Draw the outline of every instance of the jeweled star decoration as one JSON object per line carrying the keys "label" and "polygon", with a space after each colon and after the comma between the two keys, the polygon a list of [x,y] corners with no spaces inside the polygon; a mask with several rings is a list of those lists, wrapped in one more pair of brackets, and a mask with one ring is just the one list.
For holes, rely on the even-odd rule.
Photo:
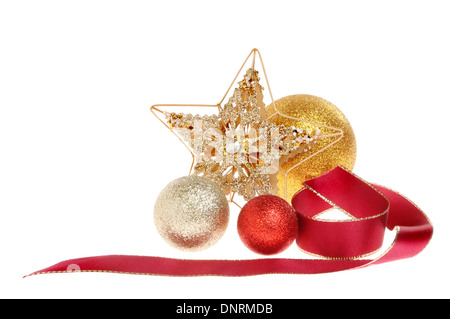
{"label": "jeweled star decoration", "polygon": [[276,193],[276,175],[281,161],[302,152],[307,152],[320,135],[319,128],[315,132],[305,131],[296,127],[287,127],[267,121],[265,107],[259,75],[252,65],[247,71],[226,104],[222,108],[220,104],[214,106],[219,108],[218,115],[196,115],[161,111],[156,106],[183,106],[181,105],[155,105],[151,109],[158,111],[163,115],[168,128],[177,135],[180,140],[184,140],[193,157],[190,174],[203,176],[217,183],[232,202],[236,193],[241,196],[247,201],[258,195]]}

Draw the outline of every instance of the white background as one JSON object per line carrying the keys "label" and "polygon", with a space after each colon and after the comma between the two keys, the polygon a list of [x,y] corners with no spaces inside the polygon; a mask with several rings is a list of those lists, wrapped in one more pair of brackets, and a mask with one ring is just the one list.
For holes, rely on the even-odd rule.
{"label": "white background", "polygon": [[[0,7],[0,297],[8,298],[450,298],[448,267],[449,228],[448,183],[449,178],[448,127],[450,56],[449,37],[450,25],[448,1],[190,1],[1,1]],[[431,219],[435,232],[430,245],[414,258],[352,271],[319,275],[268,275],[242,278],[212,277],[187,278],[88,273],[43,275],[21,279],[25,275],[66,259],[107,254],[128,254],[185,258],[255,258],[260,257],[244,247],[238,237],[235,223],[239,211],[233,207],[229,228],[220,242],[204,252],[186,253],[177,251],[162,241],[153,224],[153,205],[158,194],[171,180],[188,174],[191,156],[149,111],[151,105],[161,103],[218,103],[245,58],[253,47],[261,50],[275,99],[292,94],[310,94],[320,96],[335,104],[348,117],[356,135],[358,150],[355,173],[369,181],[390,187],[412,199]],[[277,257],[302,258],[294,245]]]}

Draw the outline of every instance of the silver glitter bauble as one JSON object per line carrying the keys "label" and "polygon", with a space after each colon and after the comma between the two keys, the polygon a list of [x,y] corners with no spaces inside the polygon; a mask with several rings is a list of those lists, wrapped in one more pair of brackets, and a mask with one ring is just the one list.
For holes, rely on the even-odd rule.
{"label": "silver glitter bauble", "polygon": [[168,184],[161,192],[156,201],[154,209],[154,222],[159,233],[163,238],[167,242],[172,246],[183,251],[199,251],[210,247],[216,243],[223,235],[228,225],[229,217],[229,205],[225,195],[218,185],[206,178],[197,176],[185,176],[177,179]]}

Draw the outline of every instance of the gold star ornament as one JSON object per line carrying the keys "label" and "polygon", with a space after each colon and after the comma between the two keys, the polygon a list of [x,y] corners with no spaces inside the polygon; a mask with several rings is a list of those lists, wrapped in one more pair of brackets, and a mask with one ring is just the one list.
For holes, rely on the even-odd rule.
{"label": "gold star ornament", "polygon": [[[153,105],[151,110],[183,143],[190,150],[193,160],[189,174],[205,177],[217,183],[228,197],[230,202],[234,202],[235,194],[241,195],[247,201],[258,195],[277,193],[277,174],[282,163],[292,157],[300,153],[307,152],[320,136],[320,128],[306,130],[298,127],[281,125],[268,121],[260,81],[259,73],[254,67],[257,50],[255,48],[247,58],[221,102],[216,105]],[[167,106],[197,106],[218,107],[218,115],[196,115],[163,111],[159,108]],[[246,72],[226,104],[222,107],[222,103],[236,79],[253,53],[253,64]],[[264,70],[261,57],[261,63]]]}

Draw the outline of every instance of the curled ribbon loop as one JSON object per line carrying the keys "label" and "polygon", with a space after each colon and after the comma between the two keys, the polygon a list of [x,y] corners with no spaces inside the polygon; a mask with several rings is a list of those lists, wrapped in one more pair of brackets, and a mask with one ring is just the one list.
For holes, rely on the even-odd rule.
{"label": "curled ribbon loop", "polygon": [[[305,187],[293,197],[292,204],[298,213],[299,227],[297,238],[297,244],[303,251],[320,257],[336,259],[353,259],[367,256],[379,250],[382,247],[389,209],[389,200],[375,188],[343,169],[335,169],[322,178],[310,180],[304,183]],[[332,208],[338,208],[352,219],[336,220],[330,220],[320,219],[320,214]]]}
{"label": "curled ribbon loop", "polygon": [[[62,273],[73,272],[74,266],[78,272],[105,272],[150,275],[187,276],[215,275],[220,276],[245,276],[276,273],[295,274],[315,274],[353,269],[412,257],[420,253],[428,244],[432,236],[433,228],[427,216],[412,202],[397,192],[381,186],[368,183],[341,167],[337,167],[328,173],[304,183],[305,187],[293,197],[292,204],[298,213],[299,225],[297,244],[303,251],[326,258],[322,259],[293,259],[271,258],[244,260],[191,260],[144,256],[113,255],[90,257],[67,260],[33,273],[27,276],[48,273]],[[374,259],[359,259],[380,249],[386,228],[396,231],[396,236],[390,247],[378,257]],[[331,208],[337,208],[349,215],[350,220],[333,221],[321,219],[319,214]]]}

